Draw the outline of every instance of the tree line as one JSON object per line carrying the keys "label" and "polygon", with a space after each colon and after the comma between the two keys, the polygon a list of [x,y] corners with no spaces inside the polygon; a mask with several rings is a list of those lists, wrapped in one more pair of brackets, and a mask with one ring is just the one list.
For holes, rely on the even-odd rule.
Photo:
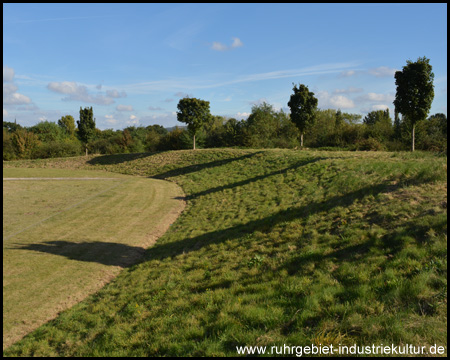
{"label": "tree line", "polygon": [[363,119],[361,115],[342,112],[334,109],[318,110],[318,101],[305,84],[293,85],[293,92],[287,104],[291,110],[289,114],[265,102],[258,105],[254,105],[248,118],[242,120],[211,115],[208,101],[187,97],[180,100],[178,104],[177,120],[187,125],[170,131],[160,125],[140,126],[131,126],[121,130],[101,130],[96,127],[92,108],[81,108],[77,122],[71,115],[62,116],[57,123],[44,121],[30,127],[24,127],[14,122],[3,122],[3,160],[76,156],[89,153],[104,154],[131,153],[203,148],[226,147],[269,148],[313,148],[351,150],[394,151],[416,149],[443,152],[447,151],[447,116],[441,113],[427,117],[434,97],[433,86],[433,75],[429,61],[424,57],[414,62],[408,61],[403,70],[395,73],[396,85],[395,112],[393,120],[388,109],[369,112]]}

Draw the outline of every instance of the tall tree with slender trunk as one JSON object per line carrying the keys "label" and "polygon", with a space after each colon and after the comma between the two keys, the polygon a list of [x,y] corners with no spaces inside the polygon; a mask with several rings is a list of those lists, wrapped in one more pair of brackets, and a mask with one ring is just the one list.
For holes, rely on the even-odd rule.
{"label": "tall tree with slender trunk", "polygon": [[86,156],[88,155],[88,151],[87,144],[92,137],[94,133],[95,129],[95,120],[93,116],[93,111],[92,107],[83,109],[80,106],[80,118],[77,122],[78,128],[78,135],[80,139],[85,145]]}
{"label": "tall tree with slender trunk", "polygon": [[187,97],[180,100],[177,106],[178,110],[177,115],[177,120],[187,124],[188,130],[193,136],[193,149],[196,150],[196,144],[195,139],[196,135],[201,128],[211,119],[210,109],[210,105],[209,101],[202,100],[195,98],[191,98]]}
{"label": "tall tree with slender trunk", "polygon": [[296,125],[300,132],[300,137],[301,147],[303,147],[303,136],[308,127],[309,127],[314,123],[315,117],[315,113],[317,109],[318,102],[317,98],[314,97],[314,93],[309,91],[307,86],[302,84],[297,85],[293,84],[294,86],[293,88],[294,94],[291,95],[288,105],[290,107],[291,113],[290,117],[292,122]]}
{"label": "tall tree with slender trunk", "polygon": [[412,141],[411,150],[415,151],[415,126],[417,122],[426,119],[430,110],[432,102],[434,98],[434,84],[433,86],[434,74],[432,71],[432,67],[429,63],[429,59],[423,57],[414,62],[408,60],[402,71],[395,72],[396,95],[394,102],[395,110],[405,116],[410,123],[412,131]]}

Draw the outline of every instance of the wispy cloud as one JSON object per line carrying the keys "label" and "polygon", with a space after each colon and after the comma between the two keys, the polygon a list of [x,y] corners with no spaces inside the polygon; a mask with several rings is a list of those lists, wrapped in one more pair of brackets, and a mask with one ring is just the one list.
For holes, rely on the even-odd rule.
{"label": "wispy cloud", "polygon": [[380,66],[382,67],[373,68],[368,70],[368,73],[376,77],[394,77],[395,73],[397,70],[396,69],[385,66]]}
{"label": "wispy cloud", "polygon": [[336,89],[332,92],[335,94],[348,94],[364,92],[362,88],[349,87],[345,89]]}
{"label": "wispy cloud", "polygon": [[133,108],[133,106],[129,105],[123,105],[119,104],[118,106],[117,104],[116,110],[119,111],[134,111]]}
{"label": "wispy cloud", "polygon": [[129,93],[136,93],[145,94],[150,92],[173,91],[203,89],[207,89],[214,88],[241,83],[261,81],[285,78],[291,78],[295,80],[300,77],[324,74],[340,73],[346,68],[357,66],[354,61],[347,63],[342,63],[322,64],[299,69],[283,70],[252,74],[235,77],[234,79],[222,81],[211,81],[212,76],[207,75],[202,79],[197,77],[193,78],[188,77],[182,78],[177,78],[125,85],[120,86]]}
{"label": "wispy cloud", "polygon": [[363,101],[368,102],[386,102],[391,103],[395,100],[395,95],[392,93],[386,94],[382,94],[370,92],[370,93],[365,94],[357,98],[358,101],[363,102]]}

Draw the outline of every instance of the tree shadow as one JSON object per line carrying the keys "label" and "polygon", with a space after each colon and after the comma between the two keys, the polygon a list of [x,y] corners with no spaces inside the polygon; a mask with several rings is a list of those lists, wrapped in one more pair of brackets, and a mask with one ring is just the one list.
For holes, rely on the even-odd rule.
{"label": "tree shadow", "polygon": [[145,255],[145,249],[141,247],[137,247],[124,244],[107,242],[74,242],[57,240],[59,241],[47,241],[42,243],[30,244],[15,244],[16,246],[9,249],[14,250],[28,250],[56,255],[66,257],[67,259],[88,262],[93,262],[110,266],[118,266],[124,268],[136,264]]}
{"label": "tree shadow", "polygon": [[[391,180],[386,180],[379,184],[367,186],[343,195],[338,195],[320,202],[312,202],[300,207],[289,208],[267,217],[231,227],[226,229],[214,231],[190,238],[175,242],[156,244],[151,248],[147,250],[146,260],[150,260],[154,259],[161,260],[166,258],[188,253],[209,245],[219,244],[231,240],[239,238],[257,231],[268,233],[278,224],[295,220],[299,218],[304,218],[323,211],[329,211],[334,208],[339,206],[344,207],[349,207],[356,201],[358,201],[370,195],[375,196],[381,193],[387,193],[392,192],[403,186],[401,182],[391,186]],[[344,250],[334,255],[341,257],[358,252],[365,252],[371,244],[367,244]],[[401,249],[401,243],[393,244],[394,238],[390,238],[391,245],[395,245],[395,249]],[[419,183],[418,179],[414,184]]]}
{"label": "tree shadow", "polygon": [[257,155],[264,151],[255,152],[237,157],[232,157],[224,159],[211,161],[211,162],[195,164],[177,168],[153,175],[152,178],[162,179],[166,179],[172,177],[189,174],[203,170],[226,165],[231,163],[237,161],[248,159]]}
{"label": "tree shadow", "polygon": [[235,188],[240,186],[244,186],[251,183],[268,178],[268,177],[281,174],[286,174],[288,171],[297,169],[303,166],[317,162],[321,160],[325,160],[327,158],[316,158],[312,159],[309,159],[298,162],[293,165],[281,170],[278,170],[268,174],[261,175],[241,181],[213,188],[208,189],[197,193],[186,196],[185,200],[191,200],[196,198],[202,196],[213,193],[222,191],[226,189],[230,189]]}
{"label": "tree shadow", "polygon": [[148,157],[157,153],[152,152],[150,153],[138,153],[124,154],[120,154],[104,155],[95,157],[87,161],[88,164],[93,165],[114,165],[128,162]]}

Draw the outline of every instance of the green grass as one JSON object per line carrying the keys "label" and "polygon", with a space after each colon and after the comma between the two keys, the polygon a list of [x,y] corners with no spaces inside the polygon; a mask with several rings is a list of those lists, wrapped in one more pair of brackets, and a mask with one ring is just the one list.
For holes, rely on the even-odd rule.
{"label": "green grass", "polygon": [[[3,181],[4,200],[3,205],[3,323],[4,345],[9,345],[40,325],[53,318],[62,310],[66,309],[98,290],[123,268],[132,264],[143,254],[145,249],[167,226],[165,216],[175,220],[171,213],[177,206],[178,201],[174,197],[182,195],[181,189],[170,183],[155,180],[116,174],[113,179],[110,173],[89,171],[89,176],[102,178],[95,180],[77,180],[87,176],[87,171],[32,169],[5,169],[4,177],[45,177],[45,180],[24,180]],[[56,180],[59,176],[66,180]]]}
{"label": "green grass", "polygon": [[3,352],[9,356],[236,356],[236,346],[335,344],[360,345],[382,344],[447,345],[447,158],[425,153],[342,152],[274,150],[260,151],[222,149],[89,157],[8,163],[7,166],[51,167],[71,169],[102,169],[117,173],[153,177],[172,181],[180,185],[186,194],[187,207],[181,216],[157,243],[146,251],[145,261],[128,268],[100,291],[27,336]]}

